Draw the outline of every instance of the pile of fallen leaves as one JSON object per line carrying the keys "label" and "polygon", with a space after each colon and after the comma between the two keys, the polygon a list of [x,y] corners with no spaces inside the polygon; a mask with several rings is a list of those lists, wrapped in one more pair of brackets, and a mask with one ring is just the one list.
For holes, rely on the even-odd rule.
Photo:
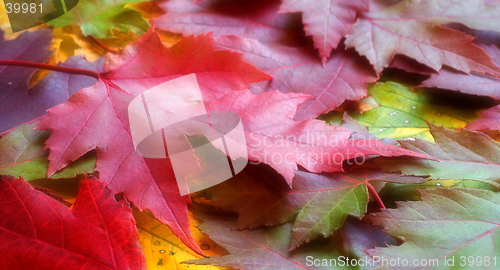
{"label": "pile of fallen leaves", "polygon": [[[0,3],[0,253],[0,269],[368,269],[498,269],[500,213],[500,134],[500,0],[178,0],[156,1],[130,0],[80,0],[77,6],[49,23],[18,33],[12,33],[4,4]],[[208,110],[236,113],[240,116],[246,140],[249,163],[244,170],[224,183],[181,197],[170,158],[149,158],[137,154],[130,130],[128,107],[132,100],[157,85],[194,72]],[[203,172],[208,153],[192,150],[195,161],[185,167],[199,182],[210,176]],[[189,138],[191,145],[204,138]]]}

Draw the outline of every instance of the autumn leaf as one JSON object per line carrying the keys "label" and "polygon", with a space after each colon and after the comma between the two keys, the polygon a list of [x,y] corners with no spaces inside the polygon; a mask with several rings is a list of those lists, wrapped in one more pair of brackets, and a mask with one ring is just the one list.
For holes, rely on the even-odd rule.
{"label": "autumn leaf", "polygon": [[49,110],[49,114],[41,120],[38,128],[53,130],[46,144],[50,151],[49,158],[48,177],[53,174],[92,149],[97,149],[97,169],[101,179],[105,179],[115,193],[123,192],[140,210],[149,209],[161,221],[167,224],[184,243],[199,254],[204,254],[195,244],[188,229],[189,223],[186,206],[189,199],[180,196],[171,165],[168,159],[146,159],[136,154],[129,130],[127,112],[128,105],[134,98],[155,85],[183,75],[196,73],[200,87],[207,99],[214,98],[232,90],[247,88],[250,82],[269,79],[268,75],[243,62],[239,54],[226,51],[213,51],[211,38],[205,35],[187,38],[171,48],[164,47],[157,33],[150,31],[118,55],[108,55],[104,71],[95,85],[81,90],[74,94],[69,101]]}
{"label": "autumn leaf", "polygon": [[[51,72],[31,89],[29,87],[29,82],[36,69],[14,66],[3,66],[0,70],[0,133],[11,129],[25,122],[29,122],[45,115],[47,109],[56,105],[64,102],[74,93],[84,87],[92,85],[96,79],[86,76],[65,73]],[[51,31],[46,29],[42,29],[34,32],[25,32],[14,40],[6,41],[0,36],[0,60],[29,61],[43,63],[48,60],[52,53],[48,49],[51,42]],[[59,66],[97,71],[102,69],[103,61],[88,62],[80,57],[74,57]]]}
{"label": "autumn leaf", "polygon": [[83,34],[87,36],[92,36],[96,38],[107,38],[114,37],[110,29],[116,29],[124,33],[131,31],[138,35],[145,33],[150,27],[148,22],[143,18],[141,13],[131,8],[123,7],[127,4],[140,2],[145,0],[124,0],[120,1],[108,0],[101,1],[95,0],[79,0],[78,5],[68,12],[61,16],[47,23],[59,27],[77,24],[81,27]]}
{"label": "autumn leaf", "polygon": [[[33,130],[39,122],[35,122],[28,124],[24,124],[9,132],[4,137],[0,138],[0,151],[2,154],[0,157],[0,175],[11,175],[15,177],[21,177],[28,181],[40,178],[45,178],[47,174],[48,161],[47,159],[49,151],[44,149],[44,144],[50,133],[49,131],[45,131]],[[95,155],[89,153],[51,176],[52,179],[61,178],[71,178],[78,174],[88,173],[92,173],[95,167]]]}
{"label": "autumn leaf", "polygon": [[[328,240],[311,244],[305,249],[300,248],[293,251],[288,250],[289,244],[291,240],[291,223],[269,228],[258,229],[250,231],[233,231],[234,219],[226,216],[218,216],[196,213],[204,223],[199,226],[201,231],[207,234],[219,245],[229,251],[230,255],[186,261],[186,263],[190,263],[200,265],[208,264],[212,265],[229,266],[239,269],[251,270],[274,269],[278,270],[293,269],[341,269],[334,266],[316,266],[306,267],[306,257],[311,256],[315,259],[338,259],[340,255],[334,248],[331,240]],[[342,269],[353,269],[344,267]]]}
{"label": "autumn leaf", "polygon": [[83,34],[79,26],[75,25],[70,25],[63,27],[58,27],[54,29],[54,38],[61,39],[61,47],[65,48],[65,53],[72,56],[81,56],[90,61],[94,61],[103,57],[106,53],[115,52],[128,45],[132,42],[138,39],[138,36],[132,32],[123,33],[114,29],[110,29],[114,36],[111,38],[102,39],[96,38],[89,38]]}
{"label": "autumn leaf", "polygon": [[[336,172],[343,171],[342,162],[348,160],[369,155],[396,156],[417,156],[421,158],[429,158],[425,155],[417,154],[392,145],[385,145],[376,140],[348,140],[352,132],[340,126],[327,125],[324,121],[313,119],[302,121],[296,121],[292,120],[298,105],[310,98],[302,94],[283,94],[276,91],[253,95],[247,90],[231,92],[219,99],[206,103],[207,109],[211,111],[230,111],[239,114],[244,127],[242,131],[246,138],[246,144],[239,147],[247,147],[249,160],[268,164],[285,178],[286,182],[291,186],[294,172],[298,170],[297,165],[300,165],[309,171],[317,173],[324,172]],[[209,133],[204,136],[209,137]]]}
{"label": "autumn leaf", "polygon": [[300,105],[294,120],[305,120],[315,118],[321,114],[326,113],[340,105],[346,100],[357,100],[365,96],[368,83],[375,82],[377,78],[366,62],[353,52],[340,49],[332,55],[324,67],[316,59],[309,47],[291,47],[275,44],[265,44],[258,41],[234,36],[226,36],[215,39],[216,47],[225,49],[234,50],[244,53],[243,59],[269,74],[273,76],[272,80],[253,85],[251,90],[253,94],[277,90],[284,93],[292,92],[308,94],[314,98],[306,101]]}
{"label": "autumn leaf", "polygon": [[[445,259],[455,258],[455,268],[459,265],[468,269],[478,269],[478,266],[468,264],[467,258],[479,256],[489,256],[490,260],[499,254],[495,247],[498,234],[495,230],[499,227],[498,220],[499,216],[498,207],[500,200],[497,193],[483,190],[459,189],[454,188],[450,189],[441,188],[434,190],[419,190],[423,199],[419,202],[397,202],[397,209],[388,209],[369,215],[366,219],[378,226],[382,226],[387,233],[394,237],[404,240],[402,246],[393,246],[385,248],[377,248],[366,251],[371,256],[377,256],[392,260],[407,261],[408,265],[404,269],[421,269],[422,265],[412,265],[415,259],[421,260],[425,258],[429,263],[433,260],[433,266],[445,266]],[[402,269],[399,267],[393,267],[387,265],[376,269]],[[495,265],[490,261],[491,266]],[[465,265],[462,255],[465,259]]]}
{"label": "autumn leaf", "polygon": [[395,54],[403,54],[438,71],[445,65],[466,73],[473,71],[478,73],[496,75],[500,74],[500,67],[491,61],[491,57],[478,46],[472,43],[473,37],[458,31],[439,26],[448,23],[461,23],[471,28],[482,30],[500,31],[499,22],[500,4],[485,5],[482,1],[470,0],[457,1],[447,0],[433,0],[417,1],[405,0],[389,7],[375,12],[365,13],[356,21],[346,39],[346,44],[348,48],[354,47],[362,55],[366,56],[378,74],[389,65]]}
{"label": "autumn leaf", "polygon": [[254,168],[250,178],[246,173],[233,180],[222,183],[198,194],[209,201],[211,205],[224,210],[240,213],[235,229],[252,229],[263,225],[274,226],[288,222],[293,221],[292,234],[290,249],[294,249],[321,236],[327,237],[342,226],[348,215],[361,219],[367,211],[367,204],[369,199],[368,188],[374,189],[369,182],[376,181],[407,183],[422,183],[426,181],[423,177],[402,177],[398,174],[384,173],[373,171],[356,171],[344,173],[314,174],[297,170],[291,189],[274,182],[278,179],[270,177],[270,173],[261,168]]}
{"label": "autumn leaf", "polygon": [[[469,94],[484,96],[488,96],[498,100],[500,100],[500,94],[497,93],[500,85],[500,79],[496,77],[486,75],[474,72],[470,74],[465,74],[455,71],[447,69],[443,69],[439,74],[432,74],[430,78],[424,81],[420,86],[427,87],[434,87],[458,91]],[[480,45],[489,55],[493,56],[493,60],[497,65],[500,64],[500,49],[493,45],[489,46],[484,45]]]}
{"label": "autumn leaf", "polygon": [[[167,226],[157,220],[149,213],[145,211],[143,213],[135,209],[132,211],[136,220],[139,236],[139,242],[140,242],[146,257],[147,269],[168,270],[172,269],[185,270],[224,270],[230,270],[231,268],[212,266],[195,266],[181,263],[184,261],[203,258],[191,250],[178,239]],[[228,253],[217,245],[206,235],[200,232],[194,225],[199,225],[195,216],[190,213],[190,218],[192,221],[190,228],[195,240],[208,256],[216,256],[225,255]]]}
{"label": "autumn leaf", "polygon": [[159,29],[176,33],[180,33],[186,36],[213,32],[214,37],[220,37],[224,35],[233,35],[258,40],[265,43],[274,43],[293,46],[306,44],[306,40],[302,36],[303,32],[299,14],[278,14],[280,0],[239,1],[207,0],[200,1],[196,4],[191,4],[189,1],[177,0],[162,2],[160,6],[168,13],[160,17],[151,19],[151,23]]}
{"label": "autumn leaf", "polygon": [[124,201],[117,202],[110,191],[99,181],[92,179],[82,181],[75,206],[71,209],[50,197],[36,190],[23,180],[1,176],[0,181],[0,217],[0,251],[0,260],[6,269],[34,269],[39,268],[66,269],[146,269],[145,261],[137,239],[138,235],[133,217],[128,203]]}
{"label": "autumn leaf", "polygon": [[499,187],[498,178],[500,167],[500,143],[495,141],[483,133],[476,132],[463,129],[459,131],[455,131],[429,123],[429,129],[436,143],[428,142],[420,139],[399,141],[403,148],[417,152],[426,154],[435,158],[435,160],[428,160],[409,158],[402,158],[396,161],[392,160],[385,160],[378,158],[374,162],[377,166],[389,171],[401,171],[406,175],[412,175],[429,176],[433,179],[450,179],[459,180],[463,179],[480,181],[494,186]]}
{"label": "autumn leaf", "polygon": [[379,106],[360,114],[355,111],[349,114],[362,125],[368,126],[370,132],[380,137],[396,139],[414,138],[418,138],[430,141],[433,140],[426,121],[439,125],[443,125],[448,128],[455,129],[463,127],[469,122],[478,117],[473,111],[467,110],[460,110],[447,106],[442,106],[434,105],[429,102],[430,98],[428,94],[423,92],[414,92],[402,85],[392,82],[374,84],[368,88],[368,92],[374,99]]}
{"label": "autumn leaf", "polygon": [[[14,35],[10,30],[7,1],[0,0],[0,93],[0,235],[0,263],[6,270],[45,269],[263,269],[331,269],[496,268],[484,265],[485,258],[495,256],[496,212],[500,157],[500,99],[497,91],[500,74],[500,0],[179,0],[157,1],[131,0],[94,0],[66,1],[67,14],[48,24],[40,25]],[[440,267],[410,265],[416,260],[436,259]],[[407,266],[372,262],[376,258],[410,262]],[[194,93],[179,85],[187,80],[193,83]],[[453,266],[444,265],[444,258],[456,257]],[[170,125],[170,117],[189,120]],[[460,266],[463,255],[467,260],[467,267]]]}
{"label": "autumn leaf", "polygon": [[357,12],[365,12],[369,10],[369,0],[323,0],[319,1],[295,0],[284,0],[279,11],[281,13],[286,13],[301,12],[305,33],[313,38],[315,48],[317,48],[324,67],[328,58],[332,50],[337,47],[340,41],[349,31],[355,20]]}

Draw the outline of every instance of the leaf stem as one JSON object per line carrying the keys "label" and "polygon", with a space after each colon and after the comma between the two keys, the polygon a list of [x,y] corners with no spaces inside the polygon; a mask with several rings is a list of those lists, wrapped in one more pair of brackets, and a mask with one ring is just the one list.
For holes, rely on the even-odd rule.
{"label": "leaf stem", "polygon": [[115,54],[119,52],[119,50],[118,49],[109,47],[105,45],[93,37],[92,36],[88,36],[88,38],[98,45],[100,47],[106,51]]}
{"label": "leaf stem", "polygon": [[32,62],[12,60],[0,60],[0,67],[1,65],[12,66],[20,66],[44,69],[74,74],[90,76],[99,79],[101,75],[97,72],[90,70],[72,68],[52,65],[43,64],[43,63]]}
{"label": "leaf stem", "polygon": [[386,208],[382,200],[375,189],[369,182],[365,181],[365,183],[370,193],[374,198],[378,205],[379,205],[380,209],[386,209]]}

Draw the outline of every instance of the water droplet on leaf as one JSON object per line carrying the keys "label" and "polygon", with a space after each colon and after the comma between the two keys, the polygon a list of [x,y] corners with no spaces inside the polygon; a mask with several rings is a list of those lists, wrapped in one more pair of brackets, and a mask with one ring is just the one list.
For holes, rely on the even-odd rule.
{"label": "water droplet on leaf", "polygon": [[406,120],[403,122],[408,123],[409,123],[409,120]]}
{"label": "water droplet on leaf", "polygon": [[165,250],[160,250],[159,252],[162,254],[163,254],[167,251]]}

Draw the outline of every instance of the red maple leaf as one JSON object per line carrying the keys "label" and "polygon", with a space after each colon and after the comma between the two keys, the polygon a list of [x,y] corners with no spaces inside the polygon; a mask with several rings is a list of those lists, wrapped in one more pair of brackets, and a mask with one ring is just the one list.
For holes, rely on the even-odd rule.
{"label": "red maple leaf", "polygon": [[204,254],[194,241],[189,230],[189,221],[186,204],[190,199],[180,195],[170,162],[166,159],[146,159],[136,154],[129,128],[127,112],[128,104],[144,91],[156,85],[183,75],[196,73],[201,90],[206,99],[219,97],[229,91],[248,88],[250,83],[270,79],[267,74],[242,61],[240,54],[227,51],[214,51],[210,34],[187,38],[170,48],[165,47],[157,33],[151,30],[118,55],[107,56],[104,71],[95,85],[81,90],[74,94],[69,101],[49,110],[48,115],[41,120],[38,129],[52,129],[52,133],[45,146],[50,149],[48,177],[89,151],[96,149],[98,160],[96,166],[101,178],[105,180],[115,193],[123,192],[140,209],[149,209],[159,220],[168,225],[183,242],[199,254]]}
{"label": "red maple leaf", "polygon": [[0,260],[4,269],[77,269],[81,270],[122,269],[146,269],[146,262],[138,240],[138,234],[129,204],[124,201],[119,202],[115,201],[113,194],[100,182],[96,180],[83,180],[80,185],[80,190],[73,209],[45,194],[36,190],[24,180],[11,177],[0,177]]}
{"label": "red maple leaf", "polygon": [[330,55],[332,49],[337,47],[340,41],[349,31],[355,20],[357,12],[365,12],[369,10],[369,6],[370,0],[319,0],[315,1],[301,0],[284,0],[280,8],[280,13],[301,12],[306,34],[312,36],[315,48],[317,48],[322,61],[323,66],[326,65],[326,61]]}
{"label": "red maple leaf", "polygon": [[343,161],[372,154],[386,156],[413,156],[423,158],[429,158],[425,155],[413,153],[396,146],[382,144],[376,140],[348,140],[352,131],[340,126],[327,125],[324,121],[313,119],[298,121],[292,120],[297,110],[298,105],[310,99],[308,95],[291,93],[285,94],[276,91],[253,95],[247,90],[231,92],[219,99],[207,103],[208,110],[219,111],[231,111],[240,115],[244,127],[249,160],[268,164],[283,176],[290,186],[294,177],[294,172],[298,170],[297,164],[312,172],[336,172],[343,171],[342,166]]}
{"label": "red maple leaf", "polygon": [[375,82],[377,78],[367,61],[351,50],[347,51],[340,49],[336,50],[323,67],[313,54],[311,49],[307,47],[289,47],[277,44],[266,44],[255,40],[232,36],[226,36],[219,38],[215,38],[216,48],[235,50],[244,53],[243,59],[251,64],[273,76],[273,80],[252,84],[251,90],[253,94],[277,90],[284,93],[292,92],[310,95],[313,99],[308,100],[299,106],[295,120],[305,120],[315,118],[334,109],[346,100],[357,100],[367,95],[366,89],[369,83]]}
{"label": "red maple leaf", "polygon": [[472,43],[474,38],[464,33],[440,26],[449,23],[460,23],[472,28],[480,30],[491,30],[498,31],[498,25],[489,21],[498,19],[500,5],[487,5],[481,1],[470,0],[457,2],[448,0],[439,2],[430,0],[420,1],[413,1],[405,0],[383,9],[368,13],[357,19],[346,38],[346,44],[348,48],[354,47],[362,55],[366,56],[378,74],[388,65],[396,54],[405,55],[437,71],[444,65],[468,73],[472,71],[484,74],[500,74],[500,67],[493,63],[490,56],[485,53],[481,48]]}

